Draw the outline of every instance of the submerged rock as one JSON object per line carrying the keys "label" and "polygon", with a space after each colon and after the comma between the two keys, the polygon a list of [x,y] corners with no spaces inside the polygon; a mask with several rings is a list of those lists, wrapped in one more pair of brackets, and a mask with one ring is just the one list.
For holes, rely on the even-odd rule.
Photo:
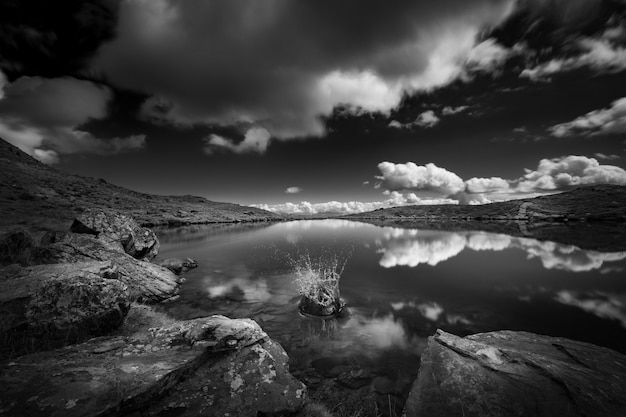
{"label": "submerged rock", "polygon": [[154,262],[158,265],[168,269],[173,272],[177,275],[187,272],[198,267],[198,265],[196,261],[188,257],[183,259],[177,258],[170,258],[156,262]]}
{"label": "submerged rock", "polygon": [[104,337],[54,351],[29,355],[0,363],[0,414],[8,416],[53,416],[122,415],[134,411],[141,415],[155,415],[169,411],[179,416],[196,416],[200,410],[209,415],[255,416],[261,414],[275,414],[296,411],[302,407],[305,399],[306,388],[288,373],[286,354],[279,345],[271,341],[256,323],[247,319],[234,320],[221,316],[213,316],[179,323],[173,326],[128,337]]}
{"label": "submerged rock", "polygon": [[71,231],[77,233],[91,234],[108,243],[120,244],[124,251],[131,256],[137,259],[144,260],[152,260],[158,253],[160,246],[158,239],[152,230],[140,226],[130,217],[116,212],[94,211],[87,211],[76,218],[71,226]]}
{"label": "submerged rock", "polygon": [[97,335],[118,327],[122,322],[130,306],[130,293],[127,286],[118,280],[118,269],[110,262],[84,262],[69,264],[42,265],[23,268],[7,267],[0,269],[0,274],[3,278],[3,290],[0,294],[0,331],[6,331],[17,328],[25,327],[48,338],[69,337],[73,339],[82,335]]}
{"label": "submerged rock", "polygon": [[611,350],[586,343],[522,332],[502,331],[478,334],[463,338],[438,330],[436,335],[430,338],[422,358],[418,377],[407,400],[404,416],[462,416],[466,417],[513,416],[625,416],[626,410],[626,356]]}

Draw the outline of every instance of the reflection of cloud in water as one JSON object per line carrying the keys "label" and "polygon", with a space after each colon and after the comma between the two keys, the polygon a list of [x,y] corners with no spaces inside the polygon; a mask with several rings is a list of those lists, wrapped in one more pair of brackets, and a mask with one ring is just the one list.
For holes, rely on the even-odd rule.
{"label": "reflection of cloud in water", "polygon": [[288,230],[306,230],[311,229],[314,227],[321,227],[331,229],[335,229],[348,228],[353,229],[369,227],[370,228],[376,228],[376,226],[364,223],[339,219],[322,219],[318,220],[299,220],[276,224],[272,227],[287,229]]}
{"label": "reflection of cloud in water", "polygon": [[417,304],[411,301],[409,302],[402,302],[395,302],[391,303],[391,307],[396,311],[412,308],[413,309],[417,309],[423,317],[429,320],[433,321],[437,321],[441,315],[445,311],[438,303],[434,302],[429,302],[425,303]]}
{"label": "reflection of cloud in water", "polygon": [[506,249],[511,245],[512,237],[508,235],[479,232],[474,233],[469,233],[467,236],[467,247],[475,251],[489,250],[492,251],[500,251]]}
{"label": "reflection of cloud in water", "polygon": [[605,262],[614,262],[626,259],[626,252],[612,252],[606,253],[588,250],[584,250],[577,247],[548,241],[542,242],[533,239],[521,238],[516,238],[516,245],[528,253],[529,258],[538,257],[546,269],[557,269],[578,272],[590,271],[601,268]]}
{"label": "reflection of cloud in water", "polygon": [[384,246],[380,251],[384,254],[378,263],[383,267],[388,268],[398,266],[407,266],[414,267],[420,264],[426,264],[434,266],[443,261],[455,256],[465,248],[466,241],[465,237],[455,233],[443,232],[418,232],[409,230],[404,233],[399,233],[398,231],[388,232]]}
{"label": "reflection of cloud in water", "polygon": [[224,277],[204,277],[204,283],[209,299],[216,299],[226,298],[241,299],[247,301],[253,301],[264,302],[269,300],[272,296],[269,290],[268,284],[266,280],[261,278],[251,279],[247,277],[238,277],[234,278]]}
{"label": "reflection of cloud in water", "polygon": [[580,308],[603,319],[611,319],[620,321],[621,325],[626,328],[626,313],[625,309],[626,299],[626,295],[617,295],[605,294],[596,292],[592,293],[577,293],[572,291],[564,290],[557,293],[555,299],[560,303]]}
{"label": "reflection of cloud in water", "polygon": [[467,248],[477,251],[501,251],[508,248],[518,248],[524,250],[530,258],[538,258],[546,269],[557,269],[575,272],[581,272],[602,269],[604,262],[616,262],[626,259],[626,252],[613,252],[607,253],[581,249],[575,246],[548,241],[539,241],[534,239],[513,237],[507,235],[482,232],[457,232],[423,231],[413,229],[385,228],[385,240],[377,241],[379,252],[383,254],[379,262],[382,267],[408,266],[413,267],[422,264],[434,266],[455,256]]}
{"label": "reflection of cloud in water", "polygon": [[395,320],[392,314],[382,317],[378,317],[368,318],[356,316],[351,317],[344,326],[344,330],[353,332],[368,345],[377,349],[383,349],[396,348],[405,349],[416,342],[413,338],[410,338],[403,325],[401,320]]}

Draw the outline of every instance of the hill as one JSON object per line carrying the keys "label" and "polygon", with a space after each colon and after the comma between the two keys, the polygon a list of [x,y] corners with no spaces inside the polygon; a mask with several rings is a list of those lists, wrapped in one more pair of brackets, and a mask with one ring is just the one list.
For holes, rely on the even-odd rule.
{"label": "hill", "polygon": [[104,180],[68,174],[40,162],[0,138],[0,231],[6,230],[12,226],[20,224],[43,230],[67,230],[74,216],[88,209],[105,209],[118,210],[135,218],[143,226],[196,224],[219,222],[248,222],[280,220],[281,216],[264,210],[228,203],[214,202],[198,196],[169,196],[153,195],[134,191],[109,183]]}
{"label": "hill", "polygon": [[582,186],[570,191],[533,198],[471,206],[452,205],[416,206],[408,206],[380,209],[370,212],[347,215],[341,218],[362,221],[382,226],[424,229],[459,230],[479,230],[545,240],[550,240],[576,245],[582,248],[602,250],[626,250],[626,186],[604,185]]}

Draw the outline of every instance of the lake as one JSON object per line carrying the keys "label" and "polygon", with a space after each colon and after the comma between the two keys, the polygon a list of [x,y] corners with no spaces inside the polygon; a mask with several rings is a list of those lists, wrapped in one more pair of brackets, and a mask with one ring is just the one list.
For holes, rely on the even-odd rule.
{"label": "lake", "polygon": [[[292,372],[314,390],[333,377],[343,386],[354,390],[371,383],[377,395],[401,401],[419,366],[419,356],[437,328],[462,336],[473,333],[507,329],[569,338],[592,343],[626,353],[626,252],[602,252],[585,250],[565,244],[484,232],[453,232],[382,227],[344,220],[303,220],[265,225],[253,224],[213,225],[157,230],[162,245],[159,258],[190,257],[198,261],[200,267],[187,273],[179,299],[162,307],[169,314],[182,320],[220,313],[232,318],[252,318],[289,353]],[[347,259],[340,283],[341,293],[349,308],[350,316],[341,319],[323,320],[304,317],[299,314],[294,261],[307,254],[311,259],[342,257]]]}

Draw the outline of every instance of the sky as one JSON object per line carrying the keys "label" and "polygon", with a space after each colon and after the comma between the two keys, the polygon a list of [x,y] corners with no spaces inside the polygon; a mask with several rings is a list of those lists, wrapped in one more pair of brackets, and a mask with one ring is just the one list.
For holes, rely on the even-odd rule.
{"label": "sky", "polygon": [[68,0],[58,3],[44,0],[4,0],[0,5],[0,136],[36,158],[66,172],[98,178],[138,191],[166,195],[192,195],[295,214],[346,213],[407,204],[481,204],[568,190],[583,184],[608,183],[626,185],[626,0],[411,0]]}

